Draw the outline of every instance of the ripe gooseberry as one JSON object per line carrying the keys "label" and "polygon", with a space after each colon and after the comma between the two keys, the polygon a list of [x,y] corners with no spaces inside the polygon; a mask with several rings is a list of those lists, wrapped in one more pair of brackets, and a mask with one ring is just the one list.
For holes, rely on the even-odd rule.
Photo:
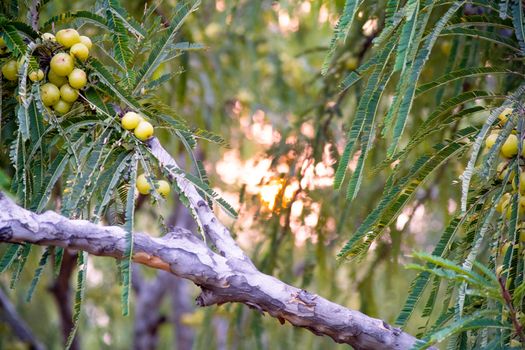
{"label": "ripe gooseberry", "polygon": [[154,129],[152,125],[149,122],[145,121],[141,121],[137,126],[134,131],[135,136],[139,139],[143,141],[144,141],[150,138],[154,133]]}
{"label": "ripe gooseberry", "polygon": [[76,68],[71,71],[71,72],[68,76],[69,85],[74,88],[78,89],[82,89],[87,83],[87,78],[86,74],[82,69]]}
{"label": "ripe gooseberry", "polygon": [[518,139],[516,135],[510,134],[507,139],[503,144],[500,151],[502,156],[507,158],[511,158],[515,156],[518,152]]}
{"label": "ripe gooseberry", "polygon": [[157,192],[166,199],[169,194],[170,192],[170,185],[167,181],[163,180],[159,180],[157,183]]}
{"label": "ripe gooseberry", "polygon": [[60,99],[60,92],[58,88],[58,87],[51,83],[45,83],[41,88],[41,97],[42,101],[45,106],[50,106],[56,104]]}
{"label": "ripe gooseberry", "polygon": [[14,81],[18,79],[18,74],[17,63],[15,60],[11,60],[2,66],[2,73],[3,75],[7,80]]}
{"label": "ripe gooseberry", "polygon": [[61,99],[59,99],[59,101],[53,105],[53,109],[60,115],[66,114],[66,113],[70,111],[71,107],[71,104]]}
{"label": "ripe gooseberry", "polygon": [[54,71],[50,70],[47,77],[49,82],[52,83],[58,87],[60,87],[65,84],[67,83],[67,77],[57,75]]}
{"label": "ripe gooseberry", "polygon": [[496,141],[498,136],[498,133],[492,133],[486,138],[485,145],[487,149],[488,149],[492,148]]}
{"label": "ripe gooseberry", "polygon": [[80,36],[80,42],[86,46],[90,51],[92,47],[92,42],[90,38],[86,36]]}
{"label": "ripe gooseberry", "polygon": [[40,69],[36,70],[38,71],[33,71],[28,75],[30,80],[35,82],[37,81],[41,81],[44,77],[44,72]]}
{"label": "ripe gooseberry", "polygon": [[66,102],[71,103],[75,102],[78,98],[79,94],[78,90],[73,88],[68,84],[66,83],[60,87],[60,91],[61,99],[65,101]]}
{"label": "ripe gooseberry", "polygon": [[151,190],[151,186],[147,179],[145,174],[142,174],[138,176],[136,180],[136,187],[139,193],[145,195],[149,194],[150,190]]}
{"label": "ripe gooseberry", "polygon": [[74,67],[74,62],[72,57],[68,54],[63,52],[57,54],[51,59],[50,64],[51,69],[56,75],[61,76],[67,76],[73,71]]}
{"label": "ripe gooseberry", "polygon": [[82,43],[75,43],[70,49],[70,54],[82,61],[84,61],[88,58],[89,54],[89,50],[87,46]]}
{"label": "ripe gooseberry", "polygon": [[128,130],[132,130],[136,128],[139,124],[140,122],[144,120],[140,115],[134,112],[126,112],[121,121],[121,123],[124,129]]}
{"label": "ripe gooseberry", "polygon": [[69,48],[75,44],[80,42],[80,38],[79,34],[75,29],[69,28],[70,29],[65,29],[61,30],[56,33],[56,41],[60,44],[66,48]]}

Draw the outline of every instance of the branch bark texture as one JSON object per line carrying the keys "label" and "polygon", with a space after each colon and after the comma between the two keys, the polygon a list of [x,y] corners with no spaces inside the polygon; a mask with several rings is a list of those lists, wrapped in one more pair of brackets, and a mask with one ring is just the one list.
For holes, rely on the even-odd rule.
{"label": "branch bark texture", "polygon": [[[351,345],[356,349],[410,349],[416,338],[386,323],[329,301],[317,295],[291,286],[273,277],[260,272],[236,250],[231,258],[216,253],[194,234],[182,228],[175,228],[172,232],[160,238],[156,238],[143,233],[134,233],[134,261],[156,268],[165,270],[192,281],[203,290],[196,302],[201,306],[205,306],[230,302],[240,302],[261,312],[265,312],[276,318],[282,323],[288,321],[295,326],[306,328],[317,335],[325,335],[331,337],[334,341]],[[0,242],[19,244],[26,243],[57,246],[85,251],[94,255],[112,257],[118,259],[123,258],[126,247],[125,231],[121,227],[99,225],[83,220],[70,220],[51,211],[38,215],[22,208],[16,204],[4,194],[0,192]],[[221,251],[229,251],[223,242]]]}

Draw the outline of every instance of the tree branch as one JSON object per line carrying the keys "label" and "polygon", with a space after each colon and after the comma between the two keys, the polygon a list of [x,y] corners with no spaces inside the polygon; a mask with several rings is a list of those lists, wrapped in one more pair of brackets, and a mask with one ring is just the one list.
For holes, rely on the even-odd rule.
{"label": "tree branch", "polygon": [[31,331],[27,325],[17,312],[15,308],[1,288],[0,289],[0,322],[4,321],[9,324],[14,334],[23,342],[28,344],[29,349],[42,350],[44,349],[43,345],[36,339]]}
{"label": "tree branch", "polygon": [[[215,253],[193,234],[186,230],[177,227],[174,231],[160,238],[155,238],[143,233],[134,233],[134,261],[156,268],[162,269],[192,281],[201,288],[202,292],[196,301],[202,306],[232,302],[240,302],[278,319],[284,324],[285,319],[295,326],[307,328],[317,335],[327,335],[337,342],[350,344],[356,349],[410,349],[416,338],[378,319],[372,318],[329,301],[319,296],[291,286],[273,277],[259,272],[253,265],[235,257],[226,257]],[[70,220],[51,211],[38,215],[18,206],[4,194],[0,192],[0,242],[17,243],[25,242],[42,245],[52,245],[82,250],[94,255],[105,256],[121,259],[124,255],[126,244],[125,232],[121,227],[99,225],[83,220]]]}

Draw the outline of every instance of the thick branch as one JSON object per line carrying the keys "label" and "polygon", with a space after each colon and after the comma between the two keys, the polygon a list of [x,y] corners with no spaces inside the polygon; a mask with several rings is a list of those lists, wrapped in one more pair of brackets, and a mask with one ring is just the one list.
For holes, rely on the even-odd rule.
{"label": "thick branch", "polygon": [[[202,292],[197,301],[202,306],[232,302],[240,302],[279,319],[283,324],[285,320],[296,326],[306,328],[318,335],[328,335],[337,342],[350,344],[356,349],[408,349],[417,341],[414,337],[379,320],[336,304],[321,297],[288,285],[273,277],[264,274],[255,269],[252,264],[236,258],[227,258],[213,252],[191,232],[179,228],[161,238],[156,238],[140,233],[134,233],[134,260],[147,265],[169,271],[176,275],[190,280],[202,288]],[[0,192],[0,242],[19,243],[25,242],[43,245],[52,245],[83,250],[94,255],[109,256],[119,259],[123,257],[126,246],[125,231],[119,227],[105,227],[82,220],[70,220],[53,212],[48,212],[38,215],[19,207]]]}

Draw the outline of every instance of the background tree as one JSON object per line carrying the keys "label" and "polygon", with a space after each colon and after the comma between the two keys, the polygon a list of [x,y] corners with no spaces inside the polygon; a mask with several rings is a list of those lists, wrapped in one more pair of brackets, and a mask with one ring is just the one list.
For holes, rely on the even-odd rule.
{"label": "background tree", "polygon": [[[13,333],[0,339],[9,348],[18,341],[54,348],[65,341],[73,347],[170,347],[175,340],[181,348],[337,348],[331,340],[289,328],[238,303],[193,311],[191,299],[198,294],[200,305],[236,300],[300,326],[306,311],[300,308],[294,317],[276,311],[251,289],[247,299],[224,299],[214,284],[179,265],[166,266],[173,255],[158,256],[148,251],[160,241],[183,254],[188,244],[197,251],[239,261],[236,277],[253,268],[250,261],[231,239],[208,225],[213,217],[199,211],[197,197],[216,204],[216,213],[261,272],[401,327],[422,340],[413,346],[420,349],[437,342],[449,348],[521,348],[524,334],[522,328],[523,266],[521,234],[520,173],[523,134],[522,109],[523,6],[521,1],[288,1],[238,1],[142,3],[119,4],[114,0],[68,4],[34,2],[28,7],[15,1],[2,4],[1,35],[5,43],[2,56],[2,184],[21,206],[39,214],[49,208],[69,218],[123,226],[108,238],[92,227],[95,243],[72,239],[36,240],[43,233],[26,226],[9,236],[23,210],[2,197],[2,241],[50,243],[44,250],[28,244],[2,244],[1,287],[18,287],[8,294],[21,315],[12,314],[13,307],[2,306]],[[69,111],[43,106],[51,56],[65,49],[41,34],[71,27],[90,37],[94,45],[85,62],[79,54],[73,64],[87,72],[87,85]],[[144,142],[121,127],[120,117],[129,111],[138,111],[155,126],[155,139]],[[131,260],[182,275],[203,287],[202,293],[170,275],[130,266]],[[157,179],[169,179],[176,194],[166,201],[158,194]],[[137,175],[145,172],[152,194],[135,196]],[[312,295],[294,292],[288,303],[311,308]],[[307,324],[315,332],[331,335],[328,317]],[[384,326],[388,335],[408,340],[398,348],[410,348],[414,338]],[[89,257],[76,249],[121,258],[116,270],[109,259]],[[191,230],[212,245],[212,250],[179,230],[176,226]],[[380,348],[350,335],[355,348]],[[96,250],[113,236],[127,242]],[[49,323],[61,324],[63,335],[49,332]],[[135,231],[164,237],[155,242]],[[409,273],[398,266],[413,260],[421,264],[408,264]],[[38,68],[46,75],[42,82],[32,82],[38,79]],[[175,167],[165,148],[183,167]],[[82,337],[69,336],[78,325]],[[44,312],[50,322],[38,322]],[[50,216],[66,227],[71,224]],[[36,223],[44,217],[30,216]]]}

